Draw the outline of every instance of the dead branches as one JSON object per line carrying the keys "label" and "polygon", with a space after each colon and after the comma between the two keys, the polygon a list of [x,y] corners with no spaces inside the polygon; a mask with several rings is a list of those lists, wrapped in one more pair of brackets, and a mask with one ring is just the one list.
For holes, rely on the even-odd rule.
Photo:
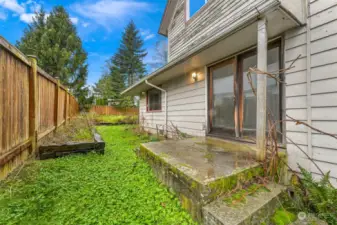
{"label": "dead branches", "polygon": [[336,139],[337,139],[337,135],[331,133],[325,132],[314,127],[302,121],[297,120],[288,115],[285,116],[291,119],[290,121],[295,122],[297,126],[298,125],[303,125],[321,134],[327,135]]}
{"label": "dead branches", "polygon": [[[268,113],[267,121],[268,125],[268,135],[266,141],[266,148],[265,171],[269,175],[273,175],[277,172],[278,162],[279,157],[278,156],[277,134],[284,135],[282,132],[277,130],[277,125],[283,122],[289,121],[297,124],[295,125],[303,125],[321,134],[329,136],[333,138],[337,139],[337,135],[323,131],[312,126],[305,122],[297,120],[288,115],[285,116],[290,120],[276,120],[272,118],[272,111],[267,107]],[[287,68],[274,72],[268,72],[262,71],[255,67],[249,69],[247,75],[248,81],[255,96],[257,98],[256,89],[253,84],[252,73],[254,73],[257,75],[264,75],[275,80],[276,82],[285,84],[286,83],[279,78],[280,74],[285,72],[293,68],[294,63],[302,56],[298,54],[298,56]],[[314,159],[309,156],[301,147],[290,138],[285,135],[286,140],[295,146],[299,150],[313,163],[320,173],[324,176],[324,173],[317,164]],[[293,171],[287,162],[282,161],[289,169]]]}
{"label": "dead branches", "polygon": [[263,71],[255,67],[250,67],[247,74],[248,81],[255,96],[257,96],[256,93],[256,89],[253,84],[252,79],[252,73],[256,74],[257,75],[264,75],[275,80],[279,83],[284,83],[285,85],[285,82],[280,79],[279,76],[281,74],[293,68],[294,68],[294,63],[301,57],[301,53],[290,65],[290,66],[284,69],[279,70],[274,72],[269,72]]}

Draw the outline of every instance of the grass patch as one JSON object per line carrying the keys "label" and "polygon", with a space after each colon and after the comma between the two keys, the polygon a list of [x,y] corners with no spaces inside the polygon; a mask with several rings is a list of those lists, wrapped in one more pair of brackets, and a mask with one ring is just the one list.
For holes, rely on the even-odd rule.
{"label": "grass patch", "polygon": [[158,183],[149,165],[136,157],[133,151],[140,143],[149,140],[143,135],[134,135],[132,127],[120,126],[98,127],[98,131],[106,142],[106,154],[102,155],[91,153],[87,155],[78,155],[43,161],[35,161],[24,167],[17,177],[8,179],[0,185],[0,224],[98,224],[163,224],[168,225],[193,224],[189,214],[183,210],[176,196],[170,193],[167,188]]}
{"label": "grass patch", "polygon": [[138,116],[136,115],[129,116],[127,115],[120,115],[116,116],[112,115],[96,115],[95,117],[94,115],[94,120],[98,123],[110,123],[114,125],[129,124],[134,124],[138,123]]}

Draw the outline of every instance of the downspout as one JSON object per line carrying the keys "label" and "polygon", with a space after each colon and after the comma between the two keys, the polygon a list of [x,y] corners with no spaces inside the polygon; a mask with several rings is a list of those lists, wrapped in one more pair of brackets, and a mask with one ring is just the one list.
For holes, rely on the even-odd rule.
{"label": "downspout", "polygon": [[167,129],[168,131],[167,127],[168,125],[167,123],[168,113],[167,109],[168,109],[167,105],[168,107],[168,102],[167,91],[155,85],[148,82],[148,80],[145,80],[145,83],[150,86],[165,93],[165,132],[167,136]]}

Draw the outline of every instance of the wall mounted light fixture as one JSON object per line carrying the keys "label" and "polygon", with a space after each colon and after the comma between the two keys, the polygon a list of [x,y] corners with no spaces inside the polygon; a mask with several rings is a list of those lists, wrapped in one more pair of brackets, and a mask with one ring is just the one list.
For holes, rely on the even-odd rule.
{"label": "wall mounted light fixture", "polygon": [[192,78],[196,81],[198,76],[199,75],[195,72],[192,73]]}

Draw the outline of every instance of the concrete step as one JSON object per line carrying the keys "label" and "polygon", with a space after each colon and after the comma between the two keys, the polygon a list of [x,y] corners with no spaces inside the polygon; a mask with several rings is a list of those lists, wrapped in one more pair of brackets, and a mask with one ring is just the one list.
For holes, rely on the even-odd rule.
{"label": "concrete step", "polygon": [[203,215],[203,223],[206,225],[259,225],[268,220],[274,213],[276,209],[280,206],[280,202],[279,198],[283,191],[285,191],[285,187],[277,184],[272,183],[267,185],[267,189],[270,191],[261,191],[251,196],[249,195],[245,196],[245,201],[239,201],[243,203],[230,205],[224,201],[227,200],[228,203],[228,197],[221,197],[207,205],[203,207],[202,211]]}
{"label": "concrete step", "polygon": [[171,140],[141,144],[139,151],[137,151],[138,156],[147,161],[153,169],[154,173],[160,181],[169,187],[178,195],[183,207],[189,212],[196,221],[202,222],[202,207],[216,199],[224,193],[230,191],[238,185],[254,181],[258,177],[263,176],[263,169],[260,163],[256,162],[253,157],[254,153],[250,148],[243,144],[233,142],[221,142],[222,146],[214,145],[200,138],[193,138],[177,141]]}

